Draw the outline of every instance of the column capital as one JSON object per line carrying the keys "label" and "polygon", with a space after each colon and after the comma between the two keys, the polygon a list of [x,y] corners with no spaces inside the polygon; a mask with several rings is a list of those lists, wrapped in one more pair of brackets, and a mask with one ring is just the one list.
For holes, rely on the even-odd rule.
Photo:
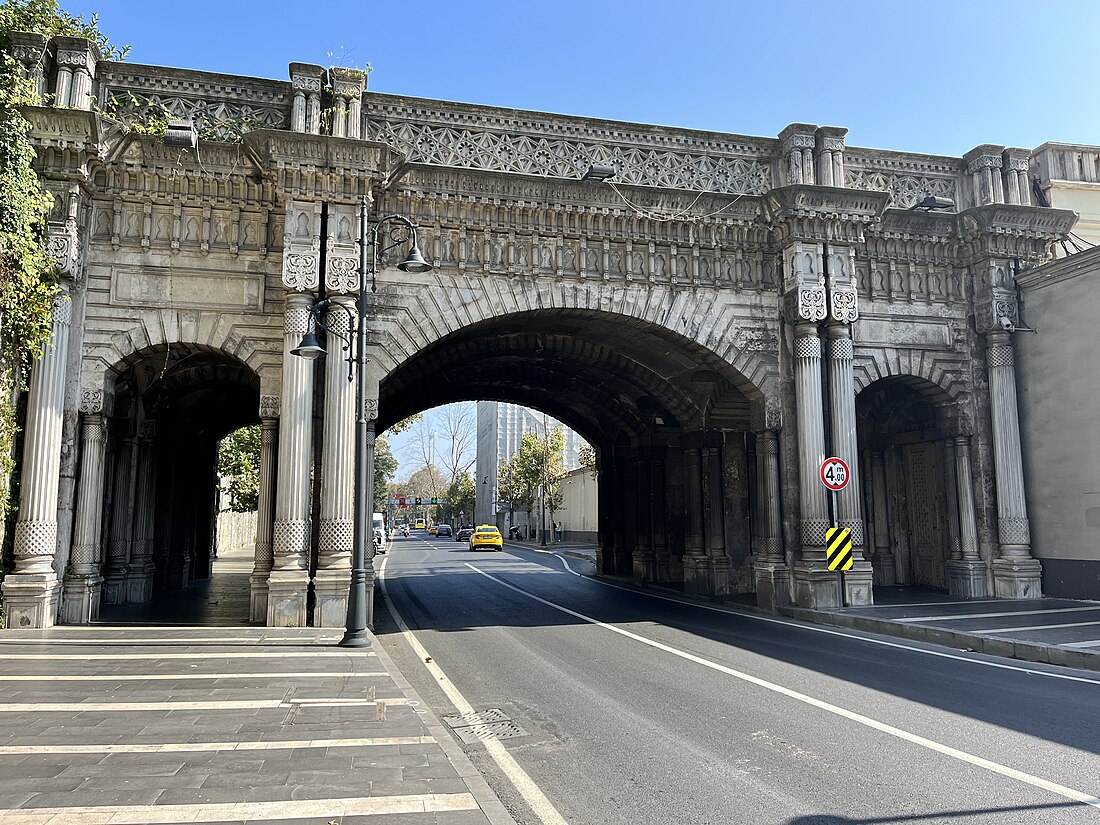
{"label": "column capital", "polygon": [[274,395],[264,395],[260,396],[259,411],[260,420],[269,419],[278,420],[281,410],[281,400],[280,396]]}

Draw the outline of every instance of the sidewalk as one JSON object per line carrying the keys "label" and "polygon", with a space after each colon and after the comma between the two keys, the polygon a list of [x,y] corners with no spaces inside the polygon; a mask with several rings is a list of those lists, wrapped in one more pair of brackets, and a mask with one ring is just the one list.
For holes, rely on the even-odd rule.
{"label": "sidewalk", "polygon": [[207,627],[166,624],[66,626],[36,631],[0,630],[0,818],[6,825],[75,825],[191,822],[341,825],[393,823],[455,825],[514,825],[514,821],[453,738],[402,677],[378,642],[365,651],[337,647],[343,631],[335,628],[270,628],[237,626],[236,602],[209,593],[230,580],[232,559],[216,562],[214,580],[180,601],[186,622],[196,601]]}
{"label": "sidewalk", "polygon": [[[788,618],[898,637],[1009,658],[1100,671],[1100,603],[1052,598],[1018,600],[998,599],[965,600],[922,588],[876,588],[874,606],[820,609],[784,606],[778,612]],[[606,577],[636,589],[667,592],[689,601],[695,599],[756,613],[765,614],[741,595],[715,599],[687,596],[677,585],[638,584],[628,577]],[[565,542],[544,548],[536,541],[510,541],[506,543],[527,549],[546,550],[595,561],[595,545]]]}

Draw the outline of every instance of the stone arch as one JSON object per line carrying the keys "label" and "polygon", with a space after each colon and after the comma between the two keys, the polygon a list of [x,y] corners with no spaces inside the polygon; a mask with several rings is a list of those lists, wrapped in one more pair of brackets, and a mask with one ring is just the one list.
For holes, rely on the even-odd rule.
{"label": "stone arch", "polygon": [[743,379],[739,387],[750,399],[778,393],[778,329],[775,323],[761,321],[755,307],[727,299],[719,290],[671,288],[663,284],[612,284],[601,282],[548,282],[526,277],[471,277],[435,273],[433,283],[418,284],[403,293],[390,293],[397,299],[383,309],[379,362],[386,375],[425,349],[462,328],[482,322],[553,311],[572,316],[599,314],[618,317],[623,322],[669,333],[669,337],[689,342],[733,368]]}
{"label": "stone arch", "polygon": [[875,382],[890,378],[914,379],[911,383],[923,394],[931,397],[943,393],[942,401],[963,402],[970,394],[970,383],[968,373],[969,362],[966,356],[953,351],[922,349],[906,349],[887,347],[873,348],[861,347],[857,344],[854,354],[854,384],[857,395]]}

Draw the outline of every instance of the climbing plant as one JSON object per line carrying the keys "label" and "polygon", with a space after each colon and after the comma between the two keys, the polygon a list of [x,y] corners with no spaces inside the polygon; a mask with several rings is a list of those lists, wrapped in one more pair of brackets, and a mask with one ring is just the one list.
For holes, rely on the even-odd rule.
{"label": "climbing plant", "polygon": [[[127,50],[114,47],[100,31],[97,17],[74,16],[61,10],[56,0],[8,0],[0,5],[0,479],[11,479],[14,467],[13,446],[18,429],[15,414],[17,395],[29,372],[30,365],[49,338],[53,303],[58,293],[56,271],[45,251],[46,223],[51,201],[34,169],[35,151],[30,137],[31,127],[21,108],[50,102],[41,99],[32,81],[24,76],[21,64],[10,56],[12,32],[32,32],[48,37],[63,35],[81,37],[95,41],[106,59],[121,59]],[[10,483],[0,483],[0,516],[8,516],[12,487]],[[10,541],[5,540],[0,574],[11,568]]]}

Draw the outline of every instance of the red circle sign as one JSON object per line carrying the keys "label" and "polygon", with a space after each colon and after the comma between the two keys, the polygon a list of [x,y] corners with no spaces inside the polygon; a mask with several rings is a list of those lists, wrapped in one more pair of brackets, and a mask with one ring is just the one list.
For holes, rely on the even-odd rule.
{"label": "red circle sign", "polygon": [[850,478],[850,470],[845,461],[838,457],[828,457],[820,464],[819,476],[825,487],[832,491],[840,491],[846,487]]}

